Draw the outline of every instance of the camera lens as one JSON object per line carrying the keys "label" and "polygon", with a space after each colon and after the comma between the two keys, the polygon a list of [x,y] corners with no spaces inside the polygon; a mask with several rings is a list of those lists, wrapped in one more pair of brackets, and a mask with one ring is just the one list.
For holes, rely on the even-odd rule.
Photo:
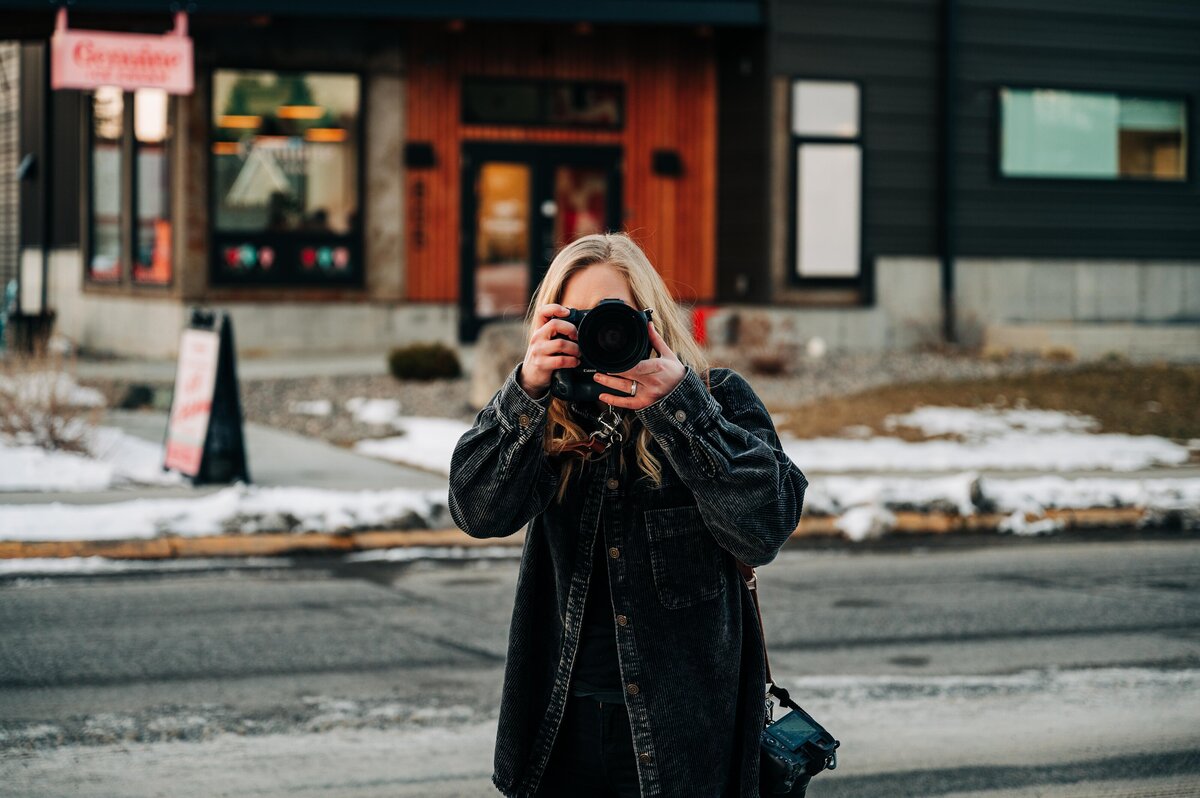
{"label": "camera lens", "polygon": [[604,372],[618,372],[628,370],[648,355],[649,339],[646,315],[618,300],[605,300],[587,313],[579,328],[579,342],[584,358],[590,366]]}
{"label": "camera lens", "polygon": [[617,324],[608,323],[595,334],[597,342],[606,355],[617,355],[626,347],[628,340],[627,330]]}

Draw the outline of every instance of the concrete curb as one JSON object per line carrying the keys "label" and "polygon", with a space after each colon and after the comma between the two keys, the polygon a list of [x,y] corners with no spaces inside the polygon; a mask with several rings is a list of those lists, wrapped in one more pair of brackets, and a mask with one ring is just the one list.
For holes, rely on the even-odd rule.
{"label": "concrete curb", "polygon": [[[229,534],[196,537],[168,536],[149,539],[42,541],[0,541],[0,559],[85,557],[98,556],[115,559],[167,559],[197,557],[275,556],[307,552],[348,552],[397,547],[426,546],[522,546],[524,541],[523,530],[504,538],[479,539],[454,528],[437,530],[393,530],[338,533],[275,533]],[[891,534],[921,533],[996,532],[1007,515],[999,513],[964,516],[948,513],[908,511],[893,511],[896,520]],[[1043,517],[1055,520],[1068,529],[1091,529],[1135,526],[1144,519],[1144,509],[1135,507],[1050,510]],[[837,537],[843,535],[833,516],[804,516],[792,538]]]}

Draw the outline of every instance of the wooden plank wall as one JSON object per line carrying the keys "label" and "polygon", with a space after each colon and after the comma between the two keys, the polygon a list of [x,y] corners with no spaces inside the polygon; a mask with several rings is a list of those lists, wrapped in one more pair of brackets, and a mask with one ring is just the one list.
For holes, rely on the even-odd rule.
{"label": "wooden plank wall", "polygon": [[[583,35],[569,26],[513,26],[469,22],[457,33],[440,24],[412,28],[407,46],[407,140],[432,142],[437,160],[435,168],[406,171],[406,245],[407,297],[414,301],[454,301],[459,297],[460,157],[462,141],[506,141],[622,145],[626,156],[623,185],[624,229],[640,243],[680,301],[712,300],[715,285],[716,135],[716,71],[713,36],[693,28],[638,29],[598,27]],[[462,75],[622,81],[625,86],[626,124],[623,131],[583,131],[461,124],[460,93]],[[651,173],[651,151],[657,148],[677,148],[685,168],[680,178],[659,177]],[[422,236],[413,236],[419,213]]]}

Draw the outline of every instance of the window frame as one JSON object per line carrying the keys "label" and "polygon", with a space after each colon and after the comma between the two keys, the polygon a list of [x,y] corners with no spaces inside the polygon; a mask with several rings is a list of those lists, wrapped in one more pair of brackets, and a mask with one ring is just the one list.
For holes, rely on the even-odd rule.
{"label": "window frame", "polygon": [[[369,72],[363,67],[309,65],[291,66],[237,61],[211,65],[205,69],[207,97],[201,112],[204,116],[205,174],[207,255],[205,271],[206,284],[211,288],[226,291],[244,290],[255,292],[287,291],[365,290],[367,285],[365,180],[366,176],[367,81]],[[238,237],[235,233],[220,232],[216,227],[217,205],[213,145],[216,141],[214,118],[214,80],[216,71],[254,71],[280,73],[313,73],[351,75],[358,80],[356,147],[356,208],[357,222],[354,229],[346,235],[326,234],[349,242],[352,258],[357,258],[358,267],[351,279],[329,280],[304,280],[279,278],[252,280],[218,279],[217,261],[220,255],[222,237]],[[268,234],[256,233],[252,236],[281,240],[285,242],[297,241],[304,233],[288,232]],[[278,251],[278,244],[270,244]]]}
{"label": "window frame", "polygon": [[163,292],[174,288],[177,278],[177,223],[174,199],[176,174],[174,167],[179,145],[179,112],[177,95],[167,93],[167,126],[171,133],[165,144],[165,156],[170,183],[170,193],[167,199],[172,229],[170,276],[166,281],[134,280],[134,263],[137,241],[137,225],[138,143],[136,138],[135,117],[136,89],[122,89],[122,118],[120,182],[121,194],[118,216],[120,252],[116,279],[97,279],[93,277],[91,264],[95,251],[94,219],[95,221],[93,150],[95,139],[93,90],[80,91],[83,106],[81,168],[81,241],[83,284],[87,289],[111,290],[116,288]]}
{"label": "window frame", "polygon": [[[1104,191],[1119,191],[1132,186],[1139,190],[1151,186],[1168,191],[1190,190],[1196,178],[1195,153],[1196,131],[1196,105],[1193,95],[1188,93],[1134,88],[1103,88],[1093,84],[1047,83],[1022,81],[997,81],[990,84],[991,102],[991,121],[989,135],[989,145],[991,152],[989,171],[993,183],[1026,186],[1088,187]],[[1168,180],[1137,176],[1091,177],[1013,175],[1005,174],[1002,167],[1003,113],[1001,94],[1004,89],[1022,91],[1050,90],[1075,93],[1106,94],[1121,97],[1181,101],[1184,105],[1184,175],[1182,179]]]}
{"label": "window frame", "polygon": [[[830,75],[788,75],[785,121],[788,143],[787,256],[785,285],[792,288],[853,289],[858,291],[860,304],[870,304],[873,300],[873,263],[866,250],[867,207],[866,194],[868,163],[865,133],[866,81],[862,79]],[[800,241],[796,218],[799,207],[797,170],[799,157],[799,147],[804,144],[836,144],[857,146],[859,150],[859,173],[858,274],[850,277],[807,277],[798,273],[796,268]],[[822,135],[798,134],[793,130],[795,83],[806,81],[854,84],[857,91],[857,133],[851,137]]]}

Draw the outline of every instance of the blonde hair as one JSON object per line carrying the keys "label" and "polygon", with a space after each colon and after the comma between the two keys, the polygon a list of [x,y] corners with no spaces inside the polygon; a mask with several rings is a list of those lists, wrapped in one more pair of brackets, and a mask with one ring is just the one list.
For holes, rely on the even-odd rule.
{"label": "blonde hair", "polygon": [[[652,318],[655,328],[679,359],[704,378],[707,388],[709,363],[701,346],[695,341],[685,314],[644,252],[625,232],[587,234],[565,245],[556,255],[532,297],[525,319],[527,341],[533,336],[537,308],[548,303],[560,304],[566,281],[574,274],[593,265],[607,264],[621,272],[626,279],[636,309],[653,308]],[[587,440],[588,434],[571,416],[566,401],[552,396],[543,442],[546,453],[553,457],[561,456],[570,444]],[[636,443],[636,462],[639,469],[650,477],[656,485],[661,484],[661,463],[650,451],[651,433],[638,423]],[[565,456],[561,465],[557,499],[561,504],[567,483],[578,461],[578,456]],[[620,428],[623,441],[629,441],[637,418],[633,412],[626,409]]]}

